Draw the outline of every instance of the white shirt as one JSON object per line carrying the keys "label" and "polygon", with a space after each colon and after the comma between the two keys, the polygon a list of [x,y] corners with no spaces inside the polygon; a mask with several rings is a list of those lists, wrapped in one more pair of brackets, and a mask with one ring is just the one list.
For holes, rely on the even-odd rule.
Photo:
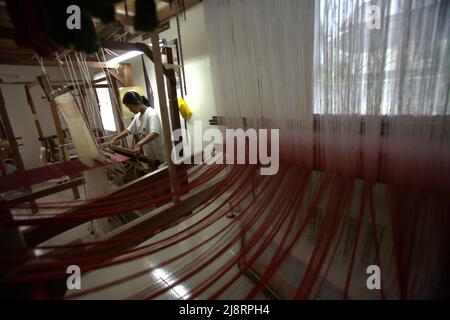
{"label": "white shirt", "polygon": [[141,118],[141,113],[136,114],[133,119],[131,123],[127,129],[129,133],[138,135],[138,139],[141,140],[150,133],[153,132],[157,133],[159,136],[150,142],[143,145],[144,154],[149,158],[155,160],[165,161],[164,148],[162,140],[162,131],[160,119],[158,114],[153,108],[147,107],[145,111]]}

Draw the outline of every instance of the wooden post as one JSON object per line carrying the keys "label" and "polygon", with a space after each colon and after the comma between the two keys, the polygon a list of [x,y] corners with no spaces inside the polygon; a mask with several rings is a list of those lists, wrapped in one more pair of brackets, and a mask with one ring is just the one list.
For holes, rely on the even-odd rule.
{"label": "wooden post", "polygon": [[128,81],[117,73],[115,69],[107,69],[108,72],[110,76],[118,82],[123,86],[129,86]]}
{"label": "wooden post", "polygon": [[[124,131],[125,130],[124,119],[122,109],[122,104],[121,102],[119,90],[117,84],[117,80],[113,77],[111,75],[110,80],[110,85],[113,90],[114,95],[116,98],[117,104],[115,103],[112,104],[116,106],[116,112],[119,122],[119,128],[120,132]],[[123,139],[124,146],[128,148],[128,144],[127,139]]]}
{"label": "wooden post", "polygon": [[[51,89],[49,85],[42,77],[43,76],[38,76],[38,80],[45,94],[50,105],[52,116],[57,133],[58,140],[61,145],[65,145],[65,138],[61,123],[58,112],[56,103],[54,99],[51,95]],[[77,187],[73,187],[73,194],[75,199],[79,199],[80,195]],[[68,160],[66,150],[62,147],[61,152],[66,163]],[[71,179],[74,177],[70,177]]]}
{"label": "wooden post", "polygon": [[[163,138],[165,149],[165,155],[168,167],[169,177],[172,192],[176,192],[178,189],[178,185],[176,171],[174,163],[171,160],[172,145],[171,138],[170,125],[169,121],[165,87],[164,82],[163,66],[159,49],[159,36],[157,31],[151,33],[152,46],[152,50],[155,69],[155,73],[158,93],[160,108],[161,117],[163,132]],[[174,196],[173,199],[174,203],[179,201],[179,196]]]}
{"label": "wooden post", "polygon": [[[5,102],[2,93],[0,89],[0,115],[1,121],[3,125],[7,139],[8,139],[9,145],[13,152],[14,162],[18,171],[25,171],[24,164],[18,146],[9,118],[5,105]],[[35,201],[30,201],[30,206],[33,213],[38,211]],[[24,189],[28,192],[32,192],[32,188],[28,187]]]}
{"label": "wooden post", "polygon": [[[175,130],[181,128],[181,124],[179,114],[177,95],[176,84],[176,78],[174,69],[170,69],[167,71],[168,75],[166,77],[166,82],[169,101],[170,116],[172,125],[172,130]],[[167,64],[174,64],[173,56],[172,52],[172,48],[168,47],[164,48],[167,58]]]}
{"label": "wooden post", "polygon": [[2,92],[0,90],[0,114],[1,118],[9,144],[9,145],[13,151],[13,155],[15,164],[18,170],[23,171],[25,170],[24,164],[22,159],[20,155],[20,151],[14,134],[12,128],[7,112]]}
{"label": "wooden post", "polygon": [[[170,117],[172,126],[172,130],[176,130],[181,128],[181,123],[179,113],[177,92],[176,83],[176,75],[174,69],[169,69],[166,75],[166,83],[169,101],[169,105]],[[167,59],[167,64],[174,64],[172,49],[171,47],[164,48]],[[179,137],[179,141],[175,141],[175,143],[179,143],[183,141],[183,137]],[[182,149],[180,155],[183,155],[183,150]],[[186,120],[184,123],[187,129]]]}
{"label": "wooden post", "polygon": [[36,128],[38,132],[39,139],[41,142],[44,137],[42,129],[38,118],[37,115],[36,109],[29,89],[30,89],[28,85],[25,85],[25,89],[26,93],[27,101],[32,113],[33,118],[35,123]]}
{"label": "wooden post", "polygon": [[130,64],[123,64],[124,68],[123,70],[124,72],[125,81],[127,82],[127,86],[133,86],[132,73]]}

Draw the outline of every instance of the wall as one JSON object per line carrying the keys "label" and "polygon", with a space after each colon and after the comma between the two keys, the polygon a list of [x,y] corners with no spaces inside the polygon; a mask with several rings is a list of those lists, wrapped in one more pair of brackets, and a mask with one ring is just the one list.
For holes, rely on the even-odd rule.
{"label": "wall", "polygon": [[[38,135],[31,112],[27,102],[24,85],[16,85],[0,84],[0,87],[5,100],[6,107],[13,130],[16,137],[23,137],[17,142],[24,145],[19,146],[26,170],[44,165],[40,159],[40,149],[41,145],[38,139]],[[36,109],[38,118],[40,122],[44,135],[52,135],[56,134],[49,106],[42,89],[37,85],[30,90]],[[35,80],[37,76],[42,74],[42,68],[35,66],[0,65],[0,78],[5,82],[25,82]],[[58,67],[46,67],[50,79],[55,80],[63,80],[63,77]]]}
{"label": "wall", "polygon": [[[210,128],[208,121],[216,112],[209,58],[203,4],[200,3],[186,11],[186,20],[180,19],[181,38],[183,47],[187,93],[185,99],[193,113],[191,118],[187,122],[188,130],[193,138],[193,130],[192,126],[195,120],[202,121],[204,129]],[[24,138],[18,142],[24,145],[20,147],[26,170],[43,165],[39,157],[41,145],[38,141],[38,134],[27,102],[23,85],[9,85],[1,84],[1,88],[4,96],[8,113],[15,135]],[[47,101],[43,99],[44,94],[38,85],[31,89],[32,95],[43,131],[46,136],[56,134]],[[40,67],[0,65],[0,76],[5,82],[20,81],[31,81],[42,73]],[[125,62],[131,63],[134,85],[145,87],[145,83],[140,55]],[[155,105],[159,108],[156,82],[153,63],[145,57],[146,66],[155,97]],[[161,39],[173,40],[177,37],[176,19],[172,18],[170,22],[171,28],[159,35]],[[58,67],[48,67],[47,70],[52,80],[64,80]],[[144,42],[151,43],[150,38]],[[135,42],[142,41],[139,37]],[[127,118],[126,123],[131,122]]]}
{"label": "wall", "polygon": [[[208,50],[206,29],[203,5],[204,4],[200,3],[186,11],[186,20],[180,19],[180,28],[185,70],[187,93],[185,99],[193,113],[191,118],[187,122],[187,128],[193,138],[193,123],[197,120],[202,121],[204,129],[210,128],[208,119],[217,114],[213,90],[212,80]],[[134,85],[145,87],[145,82],[142,67],[141,55],[125,62],[131,63]],[[149,59],[145,58],[146,67],[151,84],[154,92],[156,109],[159,107],[156,82],[153,63]],[[170,22],[171,28],[164,32],[160,33],[160,39],[164,38],[169,41],[177,38],[176,18],[172,18]],[[141,42],[140,37],[133,42]],[[149,38],[145,43],[152,43]]]}

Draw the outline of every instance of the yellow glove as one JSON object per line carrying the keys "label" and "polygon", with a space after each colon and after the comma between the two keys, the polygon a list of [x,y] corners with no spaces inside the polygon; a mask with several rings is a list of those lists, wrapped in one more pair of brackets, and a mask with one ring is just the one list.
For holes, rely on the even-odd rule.
{"label": "yellow glove", "polygon": [[186,120],[190,118],[192,114],[192,112],[189,108],[187,104],[182,97],[179,97],[178,100],[178,105],[180,113],[185,120],[186,118]]}

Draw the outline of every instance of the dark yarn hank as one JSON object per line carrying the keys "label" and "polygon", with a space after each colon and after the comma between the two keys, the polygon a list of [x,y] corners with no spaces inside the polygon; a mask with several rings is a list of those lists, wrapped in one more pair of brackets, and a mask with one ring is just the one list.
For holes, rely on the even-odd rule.
{"label": "dark yarn hank", "polygon": [[[7,7],[11,21],[15,27],[15,41],[20,46],[34,48],[38,54],[44,57],[49,57],[59,48],[72,49],[90,54],[97,52],[99,48],[98,39],[92,18],[96,17],[104,24],[115,22],[115,4],[121,0],[99,0],[95,1],[81,0],[34,0],[7,0]],[[136,11],[134,19],[135,30],[151,32],[159,25],[156,12],[156,6],[153,0],[136,0]],[[68,29],[66,25],[68,17],[67,8],[72,5],[80,6],[80,15],[81,29]]]}

